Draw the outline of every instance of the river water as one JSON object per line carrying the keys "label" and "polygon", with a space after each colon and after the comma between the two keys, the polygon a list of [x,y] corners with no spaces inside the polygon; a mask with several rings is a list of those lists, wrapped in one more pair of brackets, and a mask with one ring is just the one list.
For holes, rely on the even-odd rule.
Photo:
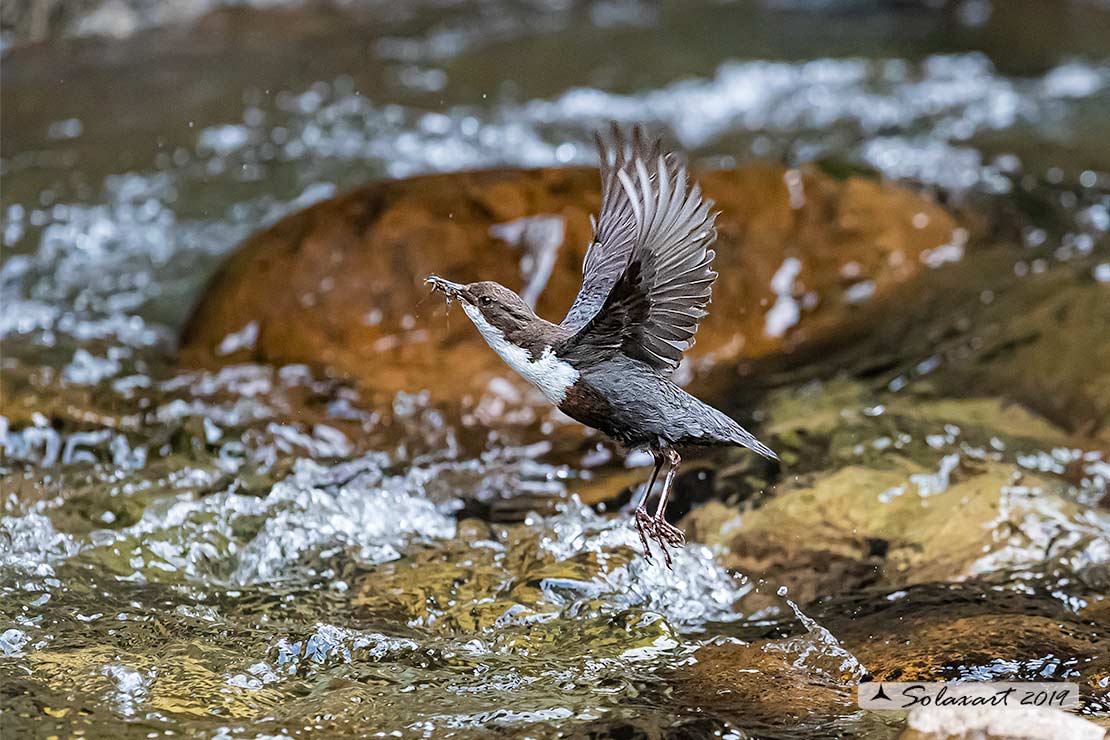
{"label": "river water", "polygon": [[[0,540],[0,702],[4,737],[489,736],[700,737],[897,737],[903,715],[855,710],[854,682],[896,675],[878,643],[912,643],[906,676],[1079,680],[1091,719],[1107,722],[1110,547],[1106,302],[1110,297],[1110,36],[1110,14],[1096,3],[960,2],[941,10],[906,2],[521,3],[496,1],[375,6],[237,5],[119,39],[63,38],[4,51],[0,287],[3,291]],[[959,251],[913,290],[925,297],[911,323],[894,319],[837,354],[768,369],[746,410],[788,453],[779,472],[715,462],[720,487],[698,500],[718,517],[689,518],[696,542],[676,554],[674,571],[639,558],[636,534],[613,510],[646,468],[625,468],[616,450],[599,441],[569,450],[485,416],[486,440],[414,387],[384,408],[319,367],[242,365],[207,371],[177,366],[176,338],[207,280],[242,238],[296,210],[371,179],[486,167],[592,163],[592,131],[611,119],[664,129],[703,166],[729,168],[760,158],[885,174],[987,220],[982,255]],[[852,527],[884,533],[871,557],[899,547],[925,555],[902,575],[814,574],[825,557],[770,553],[759,567],[729,549],[730,518],[754,507],[770,530],[839,517],[835,507],[868,485],[880,491]],[[986,489],[999,499],[965,529],[928,520],[925,504]],[[809,485],[814,516],[772,502]],[[986,532],[982,551],[946,565],[947,554]],[[950,533],[941,550],[915,539],[914,526]],[[954,331],[947,322],[970,295],[977,309]],[[1012,344],[969,341],[987,323]]]}

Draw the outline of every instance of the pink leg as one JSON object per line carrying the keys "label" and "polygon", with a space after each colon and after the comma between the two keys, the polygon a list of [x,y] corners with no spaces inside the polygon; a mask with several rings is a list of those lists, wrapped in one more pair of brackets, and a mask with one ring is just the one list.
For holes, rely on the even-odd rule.
{"label": "pink leg", "polygon": [[640,537],[645,558],[651,561],[651,554],[648,539],[653,529],[653,519],[647,514],[646,505],[665,459],[663,455],[652,450],[655,461],[655,465],[649,480],[643,492],[639,497],[639,501],[634,513],[637,530]]}
{"label": "pink leg", "polygon": [[644,507],[646,498],[636,510],[636,523],[646,558],[651,559],[649,540],[655,540],[661,548],[666,565],[671,568],[672,562],[668,546],[682,547],[686,541],[684,533],[680,530],[666,522],[665,517],[666,508],[672,486],[681,458],[673,448],[665,448],[655,454],[657,463],[648,488],[653,485],[664,462],[669,465],[660,496],[654,515],[650,517]]}
{"label": "pink leg", "polygon": [[670,466],[667,473],[653,519],[653,538],[659,543],[664,555],[667,565],[671,566],[671,559],[666,545],[678,547],[684,546],[686,542],[685,534],[679,529],[668,523],[665,519],[666,509],[674,478],[681,460],[679,454],[672,448],[668,448],[663,452]]}

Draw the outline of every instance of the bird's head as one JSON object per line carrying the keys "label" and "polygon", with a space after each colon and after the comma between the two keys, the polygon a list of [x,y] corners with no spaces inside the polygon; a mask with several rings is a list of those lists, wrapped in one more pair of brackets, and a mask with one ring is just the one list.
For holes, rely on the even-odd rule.
{"label": "bird's head", "polygon": [[515,334],[536,322],[539,318],[518,294],[494,281],[484,281],[467,284],[455,283],[433,275],[428,277],[425,282],[434,290],[445,294],[449,300],[458,300],[467,315],[484,335],[487,331],[486,326],[491,327],[507,337]]}

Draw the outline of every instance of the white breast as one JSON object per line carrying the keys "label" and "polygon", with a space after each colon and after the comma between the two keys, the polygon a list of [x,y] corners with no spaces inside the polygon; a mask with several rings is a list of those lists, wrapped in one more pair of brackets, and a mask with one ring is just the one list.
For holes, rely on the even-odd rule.
{"label": "white breast", "polygon": [[565,399],[567,390],[578,380],[579,372],[568,363],[558,358],[550,346],[546,347],[539,358],[533,358],[528,351],[508,341],[500,330],[489,323],[475,306],[462,302],[463,309],[492,349],[515,371],[538,388],[548,400],[557,405]]}

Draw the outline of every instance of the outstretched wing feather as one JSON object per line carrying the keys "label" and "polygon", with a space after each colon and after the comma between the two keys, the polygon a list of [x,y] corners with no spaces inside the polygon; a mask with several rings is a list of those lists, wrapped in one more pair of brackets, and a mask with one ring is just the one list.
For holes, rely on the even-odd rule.
{"label": "outstretched wing feather", "polygon": [[595,136],[600,162],[602,193],[602,203],[597,219],[591,217],[594,237],[587,251],[583,265],[583,282],[573,304],[560,325],[573,333],[582,329],[598,312],[628,265],[638,234],[640,204],[630,201],[620,179],[621,172],[626,174],[636,161],[654,159],[660,155],[661,142],[645,143],[642,132],[638,127],[632,130],[631,141],[626,140],[623,131],[614,123],[611,128],[612,143],[608,146],[599,133]]}
{"label": "outstretched wing feather", "polygon": [[[562,325],[575,331],[562,350],[584,360],[599,359],[618,351],[643,361],[662,372],[672,372],[678,365],[685,350],[692,346],[699,321],[706,315],[716,274],[710,267],[716,253],[709,248],[716,236],[711,201],[703,198],[698,184],[689,185],[686,169],[672,154],[662,155],[658,141],[648,149],[638,128],[633,131],[631,151],[626,159],[622,137],[615,133],[615,155],[610,157],[603,145],[603,205],[596,231],[599,236],[587,255],[586,268],[602,264],[603,259],[622,264],[619,275],[605,274],[606,281],[612,281],[603,301],[598,302],[595,295],[589,304],[582,300],[588,284],[595,289],[601,282],[586,274],[583,290]],[[629,251],[614,260],[615,251],[605,251],[617,242],[604,239],[618,234],[622,237],[621,248]]]}

